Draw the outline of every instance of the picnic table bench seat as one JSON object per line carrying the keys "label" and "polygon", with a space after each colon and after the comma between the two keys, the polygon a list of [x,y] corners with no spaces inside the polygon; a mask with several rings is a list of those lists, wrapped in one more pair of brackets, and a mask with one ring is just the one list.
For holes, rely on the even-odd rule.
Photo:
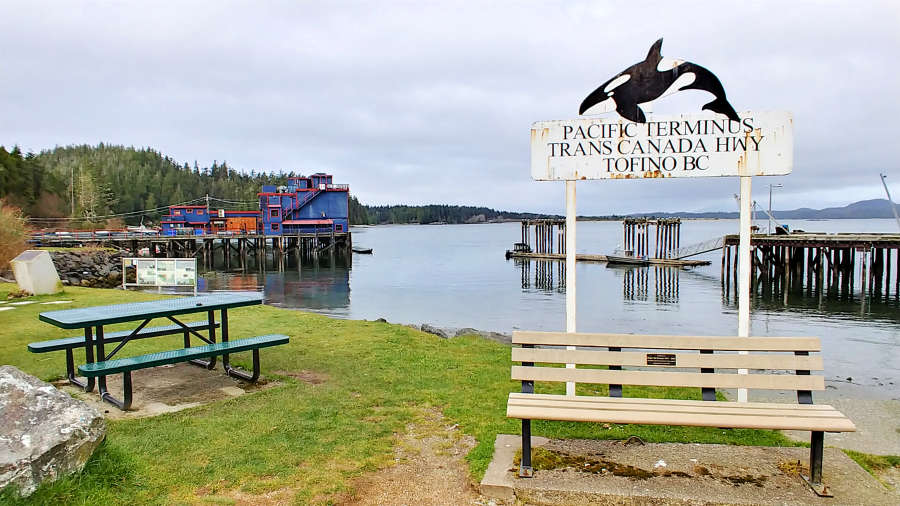
{"label": "picnic table bench seat", "polygon": [[[211,325],[207,320],[192,322],[187,322],[182,325],[171,325],[143,328],[132,336],[133,330],[125,330],[106,333],[103,340],[108,343],[117,343],[127,340],[141,339],[180,334],[185,334],[185,343],[189,342],[188,333],[206,330],[220,327],[219,323],[215,322]],[[33,353],[45,353],[65,350],[66,354],[66,374],[70,383],[83,388],[85,385],[75,377],[75,371],[73,350],[85,347],[85,335],[29,343],[27,349]]]}
{"label": "picnic table bench seat", "polygon": [[[819,339],[811,337],[715,337],[515,331],[513,338],[512,361],[522,363],[512,367],[512,379],[522,381],[522,393],[509,393],[506,416],[522,420],[522,457],[519,476],[531,477],[531,419],[629,424],[674,425],[781,430],[811,430],[810,477],[804,477],[817,493],[824,493],[821,485],[824,432],[851,432],[857,430],[851,420],[830,405],[812,405],[812,390],[825,390],[824,377],[810,372],[823,370],[823,357],[809,353],[822,351]],[[716,402],[716,388],[792,390],[797,392],[798,404],[759,402]],[[701,388],[702,400],[678,400],[623,397],[622,385]],[[535,393],[534,382],[567,382],[609,385],[610,397]],[[760,374],[755,371],[777,371],[781,374]]]}
{"label": "picnic table bench seat", "polygon": [[[81,336],[77,336],[44,341],[36,342],[28,344],[28,351],[35,353],[41,353],[82,348],[85,346],[85,339],[82,334]],[[163,326],[145,328],[138,332],[132,339],[139,339],[179,334],[184,332],[184,328],[178,325],[167,325]],[[119,342],[123,340],[131,334],[132,330],[125,330],[105,333],[105,342]],[[206,330],[209,326],[208,322],[204,320],[195,322],[186,322],[185,325],[194,331]],[[214,327],[219,328],[218,321]]]}
{"label": "picnic table bench seat", "polygon": [[101,392],[102,398],[124,410],[130,409],[132,401],[132,387],[131,372],[135,370],[217,356],[246,351],[252,351],[253,370],[251,375],[235,370],[228,365],[224,368],[229,375],[251,382],[257,381],[260,372],[259,361],[259,349],[289,343],[289,337],[281,334],[271,334],[230,341],[226,341],[175,350],[159,352],[125,358],[83,364],[78,367],[78,372],[87,377],[96,377],[119,373],[123,373],[124,400],[119,401],[106,392]]}

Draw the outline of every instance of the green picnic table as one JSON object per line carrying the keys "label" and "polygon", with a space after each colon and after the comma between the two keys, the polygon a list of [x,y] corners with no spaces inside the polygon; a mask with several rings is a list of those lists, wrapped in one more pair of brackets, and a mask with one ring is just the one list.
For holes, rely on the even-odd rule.
{"label": "green picnic table", "polygon": [[[253,382],[259,377],[259,348],[288,343],[288,336],[276,334],[229,341],[228,309],[261,304],[263,300],[261,293],[220,293],[214,294],[146,302],[89,307],[40,313],[39,320],[66,329],[83,329],[83,337],[79,336],[28,344],[29,351],[37,353],[65,350],[68,380],[88,392],[93,391],[95,379],[102,399],[124,410],[129,409],[132,401],[131,371],[170,363],[187,362],[210,369],[215,368],[216,356],[221,355],[224,370],[231,376]],[[184,348],[113,360],[113,356],[132,340],[175,334],[184,334]],[[249,374],[233,369],[229,362],[229,353],[253,351],[253,373]],[[106,375],[123,372],[124,400],[115,399],[107,390]],[[82,347],[85,351],[86,364],[79,366],[78,371],[86,377],[86,381],[77,380],[75,373],[73,349]],[[104,334],[104,326],[133,321],[141,322],[134,330]],[[207,321],[184,323],[175,317],[206,312]],[[155,318],[166,318],[172,325],[151,328],[146,326]],[[192,347],[190,341],[192,334],[207,345]],[[105,344],[119,343],[110,353],[106,353]],[[216,343],[216,330],[221,327],[221,342]],[[215,321],[215,311],[220,311],[220,322]],[[199,331],[207,331],[204,337]]]}

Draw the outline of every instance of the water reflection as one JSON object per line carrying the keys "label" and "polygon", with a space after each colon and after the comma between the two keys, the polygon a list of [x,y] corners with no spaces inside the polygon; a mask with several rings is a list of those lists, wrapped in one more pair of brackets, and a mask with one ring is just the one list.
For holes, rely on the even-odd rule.
{"label": "water reflection", "polygon": [[294,252],[283,254],[274,251],[270,251],[258,258],[251,256],[236,269],[227,269],[225,259],[214,263],[214,268],[202,273],[199,289],[203,291],[230,290],[265,290],[266,304],[328,312],[344,312],[350,307],[350,274],[352,266],[351,258],[339,250],[329,254],[307,254]]}
{"label": "water reflection", "polygon": [[[897,291],[890,292],[881,289],[879,285],[864,287],[852,285],[852,275],[847,276],[847,281],[822,282],[814,276],[807,278],[792,276],[788,273],[776,276],[760,275],[751,280],[751,296],[754,310],[768,310],[781,312],[816,313],[856,320],[881,320],[894,323],[900,322],[900,298]],[[736,309],[738,304],[738,279],[725,271],[726,275],[721,280],[723,306]]]}
{"label": "water reflection", "polygon": [[[606,268],[614,273],[615,277],[621,278],[623,299],[627,301],[649,301],[649,290],[651,277],[654,289],[654,302],[661,304],[676,304],[679,299],[679,285],[680,269],[675,267],[657,266],[648,267],[606,264]],[[521,288],[526,291],[534,289],[547,292],[565,293],[566,285],[566,269],[565,262],[559,261],[529,260],[514,260],[520,271]]]}
{"label": "water reflection", "polygon": [[[565,287],[566,269],[565,262],[559,261],[533,260],[524,260],[516,259],[515,264],[520,267],[521,275],[521,286],[523,290],[528,290],[532,288],[547,292],[565,293]],[[532,271],[535,273],[532,278]]]}
{"label": "water reflection", "polygon": [[623,299],[627,301],[634,301],[645,302],[649,301],[651,277],[653,285],[653,301],[657,304],[665,305],[670,304],[677,304],[679,300],[679,280],[681,273],[680,269],[674,267],[658,266],[639,266],[607,265],[608,269],[621,272],[623,291],[622,289]]}

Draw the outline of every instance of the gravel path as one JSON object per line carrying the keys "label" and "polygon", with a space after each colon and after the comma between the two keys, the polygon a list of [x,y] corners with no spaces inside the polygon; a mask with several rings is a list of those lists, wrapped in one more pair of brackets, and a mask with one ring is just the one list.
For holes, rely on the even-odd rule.
{"label": "gravel path", "polygon": [[406,434],[400,436],[395,448],[395,465],[360,478],[354,485],[355,493],[343,503],[355,505],[443,505],[494,504],[479,494],[470,481],[465,456],[475,445],[474,438],[462,434],[456,426],[448,426],[438,410],[427,410],[422,420],[408,426]]}

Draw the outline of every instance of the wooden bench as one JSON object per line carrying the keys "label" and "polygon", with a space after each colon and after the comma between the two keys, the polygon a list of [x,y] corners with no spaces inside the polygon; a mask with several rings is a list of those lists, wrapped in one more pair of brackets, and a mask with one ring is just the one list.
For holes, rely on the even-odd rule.
{"label": "wooden bench", "polygon": [[[634,424],[675,425],[782,430],[811,430],[810,476],[805,478],[817,492],[821,492],[823,432],[848,432],[857,430],[849,419],[831,406],[812,404],[812,390],[824,390],[824,376],[809,373],[823,370],[822,356],[809,354],[821,350],[820,339],[809,337],[774,337],[754,338],[515,331],[511,342],[522,346],[512,350],[512,361],[522,363],[512,367],[512,379],[522,381],[522,393],[511,393],[508,398],[507,417],[522,419],[522,457],[519,477],[531,477],[531,419]],[[716,388],[794,390],[799,404],[748,402],[716,402]],[[701,388],[703,400],[624,398],[622,385]],[[610,397],[572,396],[534,393],[535,381],[609,384]],[[759,374],[756,370],[790,371],[794,374]],[[739,369],[750,369],[753,374],[737,374]],[[608,368],[578,368],[583,365],[604,366]],[[575,368],[560,367],[560,364],[575,364]]]}
{"label": "wooden bench", "polygon": [[225,341],[206,345],[148,354],[133,357],[90,363],[78,366],[78,371],[86,377],[96,377],[119,373],[123,373],[123,383],[124,397],[121,402],[105,390],[105,385],[101,383],[101,398],[124,410],[130,409],[132,401],[132,384],[131,371],[141,369],[222,355],[227,358],[228,354],[246,351],[252,351],[253,374],[247,374],[232,368],[227,360],[223,359],[224,368],[229,375],[254,383],[259,378],[259,349],[289,343],[289,337],[285,335],[272,334],[230,341]]}
{"label": "wooden bench", "polygon": [[[115,343],[128,340],[149,338],[170,335],[184,334],[185,347],[189,346],[189,333],[206,330],[210,328],[208,321],[186,322],[184,326],[178,325],[161,326],[141,329],[136,333],[131,330],[118,331],[105,334],[104,342],[109,343]],[[85,348],[85,336],[76,336],[66,338],[30,343],[27,349],[33,353],[44,353],[64,350],[66,354],[66,363],[67,377],[70,383],[82,388],[86,385],[75,377],[75,371],[73,349]],[[217,328],[221,325],[217,321],[212,328]],[[206,363],[197,365],[208,366]]]}

